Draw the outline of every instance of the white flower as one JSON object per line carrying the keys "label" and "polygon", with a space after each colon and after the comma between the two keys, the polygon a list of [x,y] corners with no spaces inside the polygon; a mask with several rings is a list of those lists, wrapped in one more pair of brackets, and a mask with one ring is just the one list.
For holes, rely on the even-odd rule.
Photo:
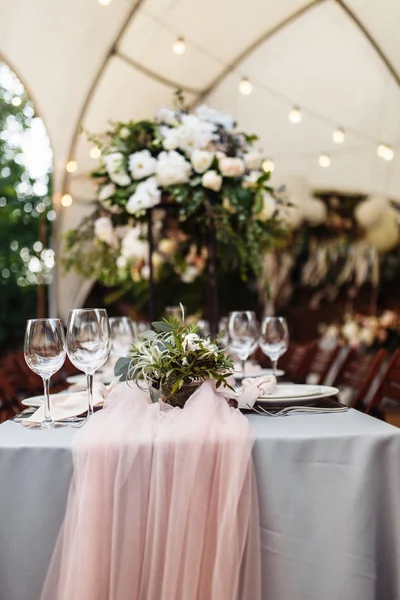
{"label": "white flower", "polygon": [[159,251],[165,254],[171,254],[175,251],[177,244],[178,243],[174,240],[165,238],[159,242],[158,247]]}
{"label": "white flower", "polygon": [[115,184],[111,183],[108,183],[100,189],[98,196],[99,201],[101,202],[108,199],[111,196],[116,192],[116,188]]}
{"label": "white flower", "polygon": [[192,283],[198,276],[200,272],[200,270],[194,265],[188,265],[185,270],[181,275],[181,280],[185,283]]}
{"label": "white flower", "polygon": [[186,335],[183,341],[183,346],[185,351],[188,352],[192,351],[196,351],[200,349],[200,345],[199,345],[202,340],[196,333],[191,333]]}
{"label": "white flower", "polygon": [[175,151],[171,151],[169,152],[161,152],[158,158],[156,173],[158,184],[163,187],[166,187],[172,185],[183,184],[188,182],[192,170],[190,163],[186,161],[182,155]]}
{"label": "white flower", "polygon": [[219,168],[223,176],[228,177],[238,177],[242,176],[245,170],[245,166],[242,159],[238,158],[225,157],[219,160]]}
{"label": "white flower", "polygon": [[160,203],[161,196],[161,192],[157,185],[156,177],[151,177],[139,183],[133,195],[129,199],[126,207],[127,213],[134,214],[140,210],[144,210],[152,207]]}
{"label": "white flower", "polygon": [[370,229],[377,225],[384,211],[388,205],[387,199],[380,197],[371,197],[361,202],[356,207],[354,213],[357,222],[365,229]]}
{"label": "white flower", "polygon": [[203,174],[202,179],[202,183],[203,187],[210,189],[217,192],[220,191],[222,184],[222,176],[218,174],[215,170],[210,170]]}
{"label": "white flower", "polygon": [[129,137],[131,132],[130,132],[129,128],[124,126],[124,127],[121,128],[119,132],[119,136],[121,139],[125,139]]}
{"label": "white flower", "polygon": [[208,170],[212,163],[214,158],[214,154],[205,150],[194,150],[191,156],[191,161],[193,168],[196,173],[203,173]]}
{"label": "white flower", "polygon": [[158,112],[157,119],[160,123],[164,123],[164,124],[172,126],[176,126],[178,123],[176,112],[167,108],[161,108]]}
{"label": "white flower", "polygon": [[263,197],[263,207],[257,215],[257,219],[263,221],[270,219],[273,215],[276,209],[276,202],[274,197],[270,193],[266,192]]}
{"label": "white flower", "polygon": [[259,168],[261,160],[261,156],[259,152],[255,151],[253,151],[244,155],[244,161],[247,169],[250,170],[256,170]]}
{"label": "white flower", "polygon": [[116,238],[113,227],[111,219],[108,217],[101,217],[96,219],[94,223],[94,232],[96,237],[101,241],[109,245],[110,246],[114,246],[116,243]]}
{"label": "white flower", "polygon": [[249,173],[249,175],[245,176],[242,185],[242,187],[246,188],[250,188],[254,186],[257,182],[259,178],[262,174],[261,171],[255,170],[254,170]]}
{"label": "white flower", "polygon": [[163,147],[167,150],[173,150],[178,148],[184,151],[186,154],[191,155],[194,150],[199,149],[205,149],[213,139],[216,126],[210,123],[202,121],[193,115],[182,115],[182,122],[179,126],[171,128],[167,127],[161,127],[160,130],[163,137]]}
{"label": "white flower", "polygon": [[118,269],[123,270],[127,265],[127,260],[124,256],[120,255],[117,259],[116,262]]}
{"label": "white flower", "polygon": [[124,237],[122,241],[121,248],[121,256],[128,260],[136,259],[139,260],[143,260],[147,259],[149,250],[147,242],[139,239],[140,233],[140,227],[134,227],[129,230]]}
{"label": "white flower", "polygon": [[125,169],[124,162],[124,155],[119,152],[114,152],[103,156],[104,161],[111,180],[118,185],[122,187],[128,186],[131,182],[131,180]]}
{"label": "white flower", "polygon": [[150,276],[150,269],[149,265],[145,265],[141,267],[140,273],[141,277],[146,280],[149,280]]}
{"label": "white flower", "polygon": [[215,109],[209,107],[205,105],[202,105],[196,109],[196,114],[199,119],[210,122],[223,127],[227,130],[232,130],[234,127],[234,122],[233,118],[229,115],[221,112]]}
{"label": "white flower", "polygon": [[346,323],[345,323],[342,328],[342,335],[348,340],[353,340],[358,339],[359,335],[359,330],[357,324],[351,321],[350,321]]}
{"label": "white flower", "polygon": [[163,136],[163,148],[166,150],[174,150],[180,147],[181,140],[181,130],[177,127],[170,128],[170,127],[161,127],[161,133]]}
{"label": "white flower", "polygon": [[145,150],[135,153],[129,156],[129,169],[132,176],[135,180],[144,178],[154,174],[156,167],[157,159],[152,156],[149,150],[145,149]]}

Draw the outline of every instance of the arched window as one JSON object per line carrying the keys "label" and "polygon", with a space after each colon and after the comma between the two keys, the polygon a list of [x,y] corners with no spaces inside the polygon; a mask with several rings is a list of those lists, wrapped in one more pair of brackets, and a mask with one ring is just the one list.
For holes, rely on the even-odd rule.
{"label": "arched window", "polygon": [[49,142],[42,120],[36,116],[34,108],[22,84],[8,66],[0,61],[0,348],[21,339],[27,318],[43,315],[46,310],[46,286],[50,283],[54,264],[54,253],[49,247],[52,220],[56,217],[51,201],[51,179],[52,155]]}

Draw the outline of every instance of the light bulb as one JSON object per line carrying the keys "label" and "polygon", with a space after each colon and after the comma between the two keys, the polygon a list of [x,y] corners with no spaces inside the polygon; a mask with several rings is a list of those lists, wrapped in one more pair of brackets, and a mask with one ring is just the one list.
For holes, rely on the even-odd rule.
{"label": "light bulb", "polygon": [[95,159],[100,157],[101,153],[100,149],[99,148],[94,146],[94,147],[91,148],[89,153],[91,158]]}
{"label": "light bulb", "polygon": [[300,108],[295,106],[290,111],[288,115],[289,121],[294,124],[299,124],[302,120],[302,114]]}
{"label": "light bulb", "polygon": [[16,96],[12,99],[12,105],[18,107],[16,106],[20,106],[22,101],[20,97]]}
{"label": "light bulb", "polygon": [[243,77],[239,84],[239,91],[244,95],[248,95],[252,93],[253,87],[251,83],[248,78],[244,77]]}
{"label": "light bulb", "polygon": [[338,144],[342,143],[345,139],[345,133],[343,129],[342,128],[338,128],[333,132],[333,136],[332,137],[334,142]]}
{"label": "light bulb", "polygon": [[108,6],[113,1],[111,0],[98,0],[99,4],[104,6]]}
{"label": "light bulb", "polygon": [[318,160],[320,166],[324,168],[325,168],[329,167],[331,163],[331,159],[329,155],[327,154],[321,154]]}
{"label": "light bulb", "polygon": [[66,167],[67,172],[72,173],[76,171],[77,169],[77,163],[73,160],[67,162]]}
{"label": "light bulb", "polygon": [[386,144],[379,144],[377,148],[377,155],[384,160],[388,161],[392,160],[394,156],[394,152],[392,148]]}
{"label": "light bulb", "polygon": [[275,164],[273,160],[269,158],[268,158],[264,160],[262,164],[263,170],[266,172],[273,172],[275,168]]}
{"label": "light bulb", "polygon": [[69,194],[64,194],[61,198],[61,202],[62,206],[67,207],[71,206],[73,199],[71,195]]}
{"label": "light bulb", "polygon": [[173,44],[173,46],[172,48],[174,53],[178,55],[182,55],[185,51],[186,50],[186,46],[184,38],[177,38]]}

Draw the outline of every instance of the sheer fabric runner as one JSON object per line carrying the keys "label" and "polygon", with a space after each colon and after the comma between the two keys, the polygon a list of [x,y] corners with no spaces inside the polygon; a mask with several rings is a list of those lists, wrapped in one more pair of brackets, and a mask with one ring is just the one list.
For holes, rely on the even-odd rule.
{"label": "sheer fabric runner", "polygon": [[183,410],[149,402],[148,396],[135,386],[120,385],[109,394],[105,409],[94,416],[77,435],[74,450],[74,470],[64,523],[57,542],[42,595],[42,600],[261,600],[261,589],[258,504],[251,453],[252,439],[247,419],[237,410],[231,408],[207,381],[191,397]]}

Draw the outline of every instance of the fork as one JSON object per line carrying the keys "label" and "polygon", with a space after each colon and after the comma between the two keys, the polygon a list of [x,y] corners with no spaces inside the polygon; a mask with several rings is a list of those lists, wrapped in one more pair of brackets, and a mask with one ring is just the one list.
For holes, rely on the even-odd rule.
{"label": "fork", "polygon": [[314,414],[333,413],[347,412],[348,407],[344,406],[343,407],[321,408],[309,406],[293,406],[285,407],[278,411],[274,413],[266,410],[261,406],[257,408],[247,405],[249,409],[263,416],[279,417],[297,413],[310,413]]}

